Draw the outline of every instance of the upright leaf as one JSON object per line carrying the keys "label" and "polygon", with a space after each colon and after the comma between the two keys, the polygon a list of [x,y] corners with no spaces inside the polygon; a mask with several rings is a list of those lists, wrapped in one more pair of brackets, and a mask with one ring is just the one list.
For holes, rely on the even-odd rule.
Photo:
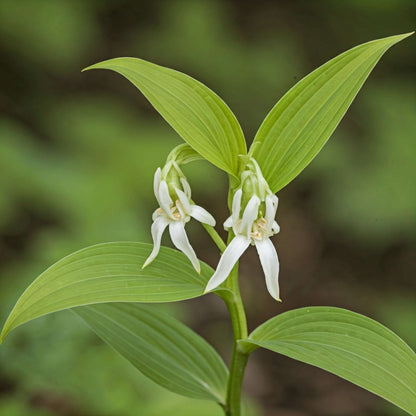
{"label": "upright leaf", "polygon": [[393,45],[411,35],[411,33],[384,38],[366,43],[349,50],[326,63],[304,78],[285,94],[269,113],[259,129],[249,153],[257,160],[273,192],[277,192],[296,177],[311,161],[318,153],[331,135],[372,70],[383,54]]}
{"label": "upright leaf", "polygon": [[177,132],[181,137],[199,153],[210,162],[229,173],[234,174],[238,173],[238,154],[246,154],[246,143],[240,126],[235,116],[223,100],[207,87],[198,81],[183,73],[136,58],[115,58],[92,65],[85,69],[107,69],[115,71],[128,79],[141,91],[154,107]]}
{"label": "upright leaf", "polygon": [[158,256],[148,267],[142,270],[142,266],[152,249],[152,245],[133,242],[115,242],[95,245],[73,253],[57,262],[38,277],[26,290],[19,299],[7,320],[0,336],[0,343],[12,329],[28,321],[46,314],[73,307],[90,304],[110,302],[163,302],[176,301],[201,296],[213,271],[208,265],[201,263],[201,274],[197,273],[185,255],[175,250],[162,247]]}
{"label": "upright leaf", "polygon": [[170,316],[151,307],[153,305],[144,305],[128,303],[111,303],[75,308],[74,312],[81,316],[94,332],[129,361],[146,376],[162,386],[176,393],[194,398],[213,400],[220,403],[224,403],[228,376],[228,372],[224,363],[214,349],[203,339],[189,328]]}
{"label": "upright leaf", "polygon": [[241,341],[241,346],[249,350],[262,347],[323,369],[335,374],[384,398],[411,414],[416,416],[416,354],[407,344],[391,331],[379,323],[362,315],[347,310],[330,307],[311,307],[293,310],[276,316],[258,327],[247,340]]}

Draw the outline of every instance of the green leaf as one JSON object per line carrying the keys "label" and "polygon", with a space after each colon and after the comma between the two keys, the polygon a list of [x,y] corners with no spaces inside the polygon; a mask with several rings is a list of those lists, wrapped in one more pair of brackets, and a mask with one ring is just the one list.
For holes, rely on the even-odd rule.
{"label": "green leaf", "polygon": [[85,69],[107,69],[115,71],[128,79],[141,91],[154,107],[188,144],[210,162],[229,173],[236,175],[238,171],[238,154],[247,154],[245,139],[238,121],[227,105],[210,89],[198,81],[183,73],[136,58],[115,58],[92,65]]}
{"label": "green leaf", "polygon": [[92,329],[101,338],[134,365],[138,370],[158,384],[176,393],[194,398],[213,400],[220,403],[224,403],[225,399],[228,374],[225,364],[213,348],[203,339],[189,328],[170,316],[154,309],[154,305],[144,305],[128,303],[111,303],[81,307],[74,310]]}
{"label": "green leaf", "polygon": [[145,269],[141,268],[152,249],[152,245],[133,242],[114,242],[95,245],[76,252],[60,260],[39,276],[26,290],[19,299],[7,320],[0,336],[0,343],[11,330],[28,321],[46,314],[69,308],[89,304],[111,302],[166,302],[183,300],[203,295],[207,283],[213,271],[209,266],[201,262],[201,275],[196,272],[186,256],[175,250],[162,247],[157,258]]}
{"label": "green leaf", "polygon": [[241,341],[241,347],[248,350],[262,347],[323,369],[335,374],[384,398],[411,414],[416,416],[416,355],[407,344],[391,331],[379,323],[362,315],[347,310],[331,307],[311,307],[293,310],[276,316],[258,327],[247,340]]}
{"label": "green leaf", "polygon": [[366,43],[349,50],[326,63],[304,78],[285,94],[266,117],[259,129],[249,153],[257,160],[261,169],[273,192],[277,192],[295,178],[312,160],[319,152],[331,135],[372,70],[383,54],[392,46],[413,33],[409,33],[381,39]]}

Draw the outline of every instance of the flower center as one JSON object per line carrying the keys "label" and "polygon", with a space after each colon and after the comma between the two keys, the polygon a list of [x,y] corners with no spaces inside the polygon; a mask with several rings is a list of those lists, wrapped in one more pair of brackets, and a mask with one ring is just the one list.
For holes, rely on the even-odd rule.
{"label": "flower center", "polygon": [[254,240],[261,241],[271,236],[273,234],[268,231],[267,226],[267,221],[262,217],[253,222],[252,228],[252,232],[250,233],[250,237]]}
{"label": "flower center", "polygon": [[175,203],[175,205],[171,205],[170,210],[170,212],[172,216],[167,215],[165,211],[160,207],[156,210],[159,215],[163,215],[167,217],[172,221],[173,216],[173,220],[178,221],[187,222],[190,220],[190,216],[186,213],[180,201],[178,199]]}

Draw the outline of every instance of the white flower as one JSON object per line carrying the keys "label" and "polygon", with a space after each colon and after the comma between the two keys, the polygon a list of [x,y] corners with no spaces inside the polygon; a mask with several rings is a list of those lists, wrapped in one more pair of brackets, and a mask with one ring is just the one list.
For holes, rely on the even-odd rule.
{"label": "white flower", "polygon": [[[152,215],[153,222],[151,229],[154,247],[150,255],[144,263],[143,268],[153,261],[157,255],[160,249],[162,235],[167,226],[169,226],[169,231],[173,244],[188,257],[196,271],[200,274],[200,265],[196,255],[187,237],[185,230],[185,225],[192,217],[201,222],[215,227],[215,219],[203,208],[192,203],[191,198],[191,190],[188,182],[182,174],[173,191],[169,192],[169,187],[167,181],[162,179],[162,171],[159,167],[155,173],[154,182],[154,190],[155,196],[159,204],[159,208]],[[175,195],[175,202],[171,199],[171,194]],[[179,189],[180,185],[183,190]],[[180,168],[176,167],[177,171]]]}
{"label": "white flower", "polygon": [[227,229],[232,228],[234,232],[235,236],[223,253],[216,270],[207,285],[205,292],[212,290],[220,285],[229,275],[232,269],[240,257],[250,244],[255,244],[264,273],[268,291],[273,298],[280,301],[278,280],[279,270],[279,263],[276,251],[269,237],[279,232],[279,227],[275,219],[278,202],[277,196],[268,191],[263,202],[257,195],[253,195],[249,200],[245,208],[241,218],[240,219],[241,204],[243,193],[241,187],[234,195],[232,206],[232,215],[225,221],[224,226]]}

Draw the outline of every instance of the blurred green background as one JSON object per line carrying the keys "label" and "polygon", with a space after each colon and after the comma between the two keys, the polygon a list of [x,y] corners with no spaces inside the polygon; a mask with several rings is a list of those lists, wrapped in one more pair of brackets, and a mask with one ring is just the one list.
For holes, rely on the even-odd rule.
{"label": "blurred green background", "polygon": [[[68,253],[98,242],[124,240],[150,241],[151,213],[156,206],[152,193],[152,174],[180,139],[131,84],[117,75],[104,71],[79,72],[84,66],[116,56],[136,56],[180,70],[206,83],[230,105],[240,121],[249,143],[267,112],[288,88],[316,67],[345,50],[365,41],[413,30],[416,19],[415,0],[226,1],[190,0],[151,1],[115,0],[0,0],[0,316],[2,323],[22,290],[45,268]],[[280,256],[282,304],[276,304],[267,294],[256,253],[252,250],[244,257],[241,280],[251,328],[280,311],[308,305],[331,305],[349,308],[382,321],[416,349],[416,131],[415,38],[410,38],[389,51],[379,64],[329,143],[302,175],[279,193],[278,221],[282,231],[274,240]],[[0,416],[165,415],[221,415],[216,406],[170,394],[146,379],[93,335],[70,311],[41,318],[15,331],[0,348]],[[256,405],[249,414],[275,416],[404,415],[401,411],[357,387],[320,370],[265,351],[254,352],[245,379],[246,394]],[[175,305],[175,313],[214,344],[228,361],[232,335],[225,307],[212,295]],[[214,213],[219,224],[226,218],[225,203],[226,177],[205,162],[186,168],[196,201]],[[190,237],[202,259],[215,266],[219,256],[198,224],[189,224]]]}

